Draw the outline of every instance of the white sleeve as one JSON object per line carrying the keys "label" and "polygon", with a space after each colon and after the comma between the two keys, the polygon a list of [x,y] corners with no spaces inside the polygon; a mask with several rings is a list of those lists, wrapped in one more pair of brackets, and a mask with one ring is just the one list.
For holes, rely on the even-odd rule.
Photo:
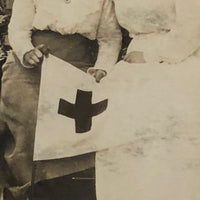
{"label": "white sleeve", "polygon": [[200,0],[176,0],[176,23],[172,29],[168,33],[162,34],[153,34],[143,38],[137,40],[137,36],[132,40],[131,49],[138,51],[143,51],[146,62],[160,62],[162,61],[170,63],[177,63],[183,61],[188,57],[192,55],[200,46]]}
{"label": "white sleeve", "polygon": [[122,34],[118,23],[116,17],[115,13],[114,4],[111,0],[105,0],[102,12],[102,15],[97,36],[97,38],[99,46],[99,50],[97,60],[95,66],[95,68],[107,70],[114,65],[117,61],[119,53],[121,46]]}
{"label": "white sleeve", "polygon": [[30,50],[34,48],[31,42],[31,38],[32,24],[35,13],[35,9],[34,5],[33,0],[14,0],[11,19],[8,29],[8,36],[10,44],[13,49],[13,50],[17,55],[21,62],[25,53]]}

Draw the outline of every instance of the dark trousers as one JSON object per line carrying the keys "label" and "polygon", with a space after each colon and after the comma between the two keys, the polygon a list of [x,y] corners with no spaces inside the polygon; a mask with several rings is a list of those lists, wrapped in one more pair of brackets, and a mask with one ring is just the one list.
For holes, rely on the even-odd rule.
{"label": "dark trousers", "polygon": [[[32,176],[32,168],[33,164],[32,160],[33,156],[33,149],[37,110],[39,91],[41,67],[30,69],[24,68],[17,57],[14,52],[10,52],[6,62],[3,67],[0,113],[0,143],[2,140],[4,145],[0,144],[2,147],[0,155],[1,157],[1,163],[0,170],[6,170],[6,172],[0,172],[0,174],[8,174],[7,177],[2,177],[3,182],[1,187],[22,186],[25,184],[30,183]],[[97,42],[89,40],[86,38],[78,34],[63,36],[57,33],[46,31],[38,31],[33,34],[32,41],[35,46],[41,44],[46,44],[50,50],[50,53],[70,63],[84,71],[89,67],[93,66],[96,60],[98,48]],[[70,158],[35,163],[37,166],[35,170],[35,181],[37,182],[41,180],[50,179],[86,170],[94,167],[94,154],[88,154]]]}

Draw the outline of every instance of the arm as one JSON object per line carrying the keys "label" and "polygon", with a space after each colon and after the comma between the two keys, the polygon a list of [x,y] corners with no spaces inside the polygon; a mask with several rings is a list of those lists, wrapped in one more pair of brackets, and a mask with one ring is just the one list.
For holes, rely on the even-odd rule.
{"label": "arm", "polygon": [[135,40],[133,39],[132,43],[133,51],[139,51],[144,53],[144,58],[146,62],[159,62],[163,61],[169,63],[177,63],[183,61],[193,54],[200,46],[200,0],[176,0],[176,23],[174,27],[167,33],[163,34],[159,34],[150,36],[144,39]]}
{"label": "arm", "polygon": [[33,49],[34,48],[31,42],[31,36],[32,24],[35,13],[35,8],[32,0],[15,0],[13,6],[12,15],[8,30],[8,35],[10,44],[14,51],[17,55],[21,62],[22,64],[23,62],[23,57],[25,53]]}
{"label": "arm", "polygon": [[101,20],[99,25],[99,29],[97,33],[97,38],[99,45],[99,50],[97,60],[95,65],[94,68],[99,69],[107,70],[114,65],[117,61],[119,53],[121,46],[121,41],[122,37],[120,28],[117,21],[114,8],[114,3],[110,0],[104,0],[104,4],[102,12]]}

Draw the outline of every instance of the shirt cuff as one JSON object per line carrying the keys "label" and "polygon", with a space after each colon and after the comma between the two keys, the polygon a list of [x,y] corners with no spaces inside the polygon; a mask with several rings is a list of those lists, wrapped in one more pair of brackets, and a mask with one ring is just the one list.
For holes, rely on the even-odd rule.
{"label": "shirt cuff", "polygon": [[23,62],[25,53],[26,53],[32,50],[34,47],[32,46],[33,47],[29,47],[25,49],[16,51],[15,50],[14,48],[13,50],[17,56],[22,66],[26,67],[24,68],[29,68],[26,64],[25,66]]}
{"label": "shirt cuff", "polygon": [[158,55],[156,48],[152,48],[152,46],[154,43],[154,42],[158,36],[159,35],[152,34],[147,35],[135,36],[133,40],[131,42],[128,47],[127,54],[131,52],[136,51],[143,52],[144,60],[148,63],[152,63],[159,62],[161,61]]}
{"label": "shirt cuff", "polygon": [[[143,54],[144,58],[147,63],[161,63],[163,62],[175,64],[181,62],[189,56],[187,49],[182,48],[175,42],[177,41],[172,42],[172,40],[167,40],[166,37],[166,33],[164,34],[154,34],[144,35],[140,37],[136,36],[129,45],[127,53],[135,51],[139,51],[144,53]],[[170,44],[168,43],[171,42]]]}

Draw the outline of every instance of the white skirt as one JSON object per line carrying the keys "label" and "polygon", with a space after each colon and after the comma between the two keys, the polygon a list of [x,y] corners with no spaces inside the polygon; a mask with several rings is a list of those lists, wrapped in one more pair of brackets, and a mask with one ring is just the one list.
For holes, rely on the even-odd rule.
{"label": "white skirt", "polygon": [[[143,127],[140,121],[133,121],[133,125],[137,129],[133,132],[135,139],[131,137],[127,143],[117,147],[113,147],[96,153],[96,188],[98,200],[200,200],[200,144],[200,88],[200,59],[196,57],[192,57],[183,63],[174,65],[160,64],[129,64],[122,61],[116,65],[110,77],[110,82],[115,79],[130,81],[135,83],[130,89],[134,94],[136,100],[131,103],[135,110],[136,114],[140,115],[145,109],[149,109],[150,117],[143,118]],[[155,123],[151,126],[150,120]]]}

